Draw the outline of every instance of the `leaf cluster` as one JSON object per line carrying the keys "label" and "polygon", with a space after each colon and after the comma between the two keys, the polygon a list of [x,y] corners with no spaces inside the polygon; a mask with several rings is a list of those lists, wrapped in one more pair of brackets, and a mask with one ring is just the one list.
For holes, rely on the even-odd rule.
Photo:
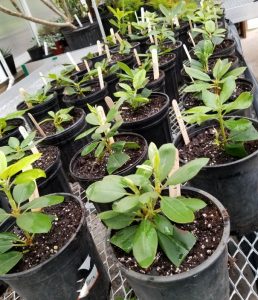
{"label": "leaf cluster", "polygon": [[21,111],[17,111],[13,113],[11,113],[9,114],[4,117],[0,117],[0,138],[2,138],[4,134],[16,128],[14,125],[8,124],[8,121],[10,121],[16,118],[22,117],[26,110],[19,110]]}

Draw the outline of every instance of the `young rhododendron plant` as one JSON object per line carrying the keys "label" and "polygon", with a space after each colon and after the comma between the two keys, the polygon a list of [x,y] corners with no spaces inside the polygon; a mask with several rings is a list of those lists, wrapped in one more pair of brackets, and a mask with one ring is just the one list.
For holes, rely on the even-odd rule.
{"label": "young rhododendron plant", "polygon": [[100,213],[99,216],[104,223],[112,230],[112,236],[110,242],[127,253],[132,253],[139,265],[143,268],[149,268],[154,261],[157,253],[158,246],[162,249],[170,261],[177,267],[182,263],[196,242],[196,237],[190,232],[179,229],[176,224],[182,224],[194,222],[195,217],[194,213],[206,206],[205,202],[199,199],[185,196],[172,197],[168,196],[167,191],[168,186],[175,186],[186,182],[191,179],[208,163],[208,159],[204,158],[200,158],[192,161],[180,168],[171,175],[171,171],[175,163],[176,155],[176,147],[172,144],[164,144],[158,150],[154,143],[150,143],[148,151],[148,155],[149,159],[142,165],[138,166],[135,174],[129,175],[124,177],[115,175],[107,176],[101,181],[96,182],[89,186],[86,192],[88,199],[97,203],[113,203],[111,210]]}
{"label": "young rhododendron plant", "polygon": [[54,195],[48,195],[36,198],[32,198],[36,187],[35,180],[46,176],[43,170],[37,169],[27,169],[31,164],[40,158],[41,154],[33,154],[23,158],[8,166],[6,157],[3,152],[0,151],[0,190],[6,195],[11,209],[7,212],[0,208],[0,224],[10,218],[14,218],[14,225],[20,229],[21,233],[19,235],[11,231],[0,233],[0,275],[8,273],[22,258],[25,251],[29,251],[32,245],[35,234],[46,233],[50,231],[55,216],[46,214],[40,211],[43,208],[58,204],[64,201],[64,196]]}

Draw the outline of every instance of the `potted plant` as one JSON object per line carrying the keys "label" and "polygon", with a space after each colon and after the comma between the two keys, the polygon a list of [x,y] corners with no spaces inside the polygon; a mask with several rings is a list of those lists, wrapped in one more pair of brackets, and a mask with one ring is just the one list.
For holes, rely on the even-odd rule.
{"label": "potted plant", "polygon": [[11,136],[19,138],[21,138],[21,135],[19,131],[19,126],[24,126],[24,120],[21,118],[20,118],[25,112],[25,110],[21,111],[19,111],[12,113],[0,118],[0,146],[2,146],[6,144],[8,140]]}
{"label": "potted plant", "polygon": [[[10,70],[13,76],[14,75],[17,73],[17,72],[13,56],[11,50],[12,49],[6,48],[0,48],[0,52],[1,52]],[[3,67],[2,64],[1,62],[1,66]],[[6,75],[8,74],[5,71]]]}
{"label": "potted plant", "polygon": [[[59,192],[71,193],[71,189],[66,176],[63,169],[62,163],[60,159],[60,151],[57,147],[53,146],[38,146],[37,150],[43,155],[37,160],[33,164],[33,168],[39,168],[44,170],[46,174],[46,178],[41,178],[37,179],[37,183],[39,192],[41,196],[53,193],[61,193]],[[6,157],[7,163],[15,162],[24,157],[32,153],[32,149],[43,140],[39,140],[35,141],[36,133],[35,131],[29,133],[25,139],[21,141],[14,137],[10,137],[7,145],[0,147],[0,151],[4,153]]]}
{"label": "potted plant", "polygon": [[[242,67],[231,69],[232,63],[225,59],[221,60],[219,58],[213,68],[212,72],[205,73],[205,72],[196,68],[191,68],[185,67],[185,72],[193,79],[197,81],[188,86],[182,91],[187,94],[183,94],[182,98],[183,104],[185,108],[190,108],[195,106],[199,106],[203,101],[201,92],[205,90],[215,91],[220,94],[224,86],[228,85],[228,93],[230,93],[230,98],[226,101],[230,102],[233,101],[243,92],[251,92],[253,95],[253,83],[245,79],[237,78],[244,72],[246,68]],[[235,115],[250,116],[249,108],[245,109],[231,112]]]}
{"label": "potted plant", "polygon": [[[46,136],[44,138],[41,142],[42,145],[58,146],[60,150],[60,156],[65,173],[69,175],[69,163],[71,158],[84,144],[85,140],[79,141],[74,142],[75,137],[80,133],[86,128],[85,116],[85,112],[80,108],[69,107],[69,108],[60,109],[56,112],[50,111],[48,113],[48,117],[42,120],[39,124],[40,127],[43,131]],[[41,133],[37,132],[39,138]]]}
{"label": "potted plant", "polygon": [[[226,300],[229,296],[229,285],[227,261],[227,243],[229,236],[229,219],[225,208],[212,196],[198,189],[182,188],[182,195],[168,194],[167,187],[173,188],[193,178],[209,160],[201,157],[178,169],[171,175],[171,171],[175,163],[176,155],[176,148],[171,144],[164,144],[158,150],[155,144],[151,143],[148,150],[149,160],[138,168],[137,173],[127,176],[107,176],[101,181],[93,183],[86,191],[87,198],[96,203],[112,203],[112,210],[100,213],[99,217],[111,230],[109,241],[113,247],[114,256],[122,272],[139,299],[147,300],[174,299],[181,300],[189,298],[189,289],[185,289],[190,286],[191,300],[206,299],[208,294],[210,299],[219,300]],[[208,244],[213,241],[212,245]]]}
{"label": "potted plant", "polygon": [[55,111],[59,108],[57,95],[55,92],[50,94],[49,93],[50,85],[46,85],[34,93],[29,93],[25,91],[24,90],[22,94],[23,100],[20,104],[17,105],[17,111],[26,110],[24,116],[28,124],[33,128],[33,124],[31,120],[28,115],[28,113],[32,114],[36,121],[40,121],[46,116],[48,111],[51,110]]}
{"label": "potted plant", "polygon": [[257,145],[258,133],[256,130],[257,126],[257,121],[245,118],[237,117],[224,117],[234,111],[246,109],[252,105],[253,97],[250,92],[246,92],[242,93],[233,101],[228,102],[235,88],[234,81],[229,78],[223,86],[221,91],[216,90],[212,92],[207,90],[202,91],[202,98],[204,105],[195,107],[186,111],[184,118],[187,123],[191,124],[195,124],[188,129],[190,139],[190,143],[186,145],[183,144],[181,134],[176,138],[175,144],[179,149],[181,164],[189,161],[196,157],[203,156],[210,158],[210,162],[190,183],[192,186],[200,188],[219,198],[228,210],[231,217],[232,232],[247,233],[256,230],[257,226],[256,194],[255,191],[257,183],[256,173],[254,167],[256,165],[258,157]]}
{"label": "potted plant", "polygon": [[120,90],[113,95],[118,98],[121,103],[120,111],[123,122],[122,126],[120,128],[121,131],[130,132],[135,132],[142,135],[149,142],[154,141],[156,144],[161,145],[167,142],[171,142],[171,131],[168,117],[170,101],[167,95],[159,92],[152,93],[151,91],[145,88],[146,82],[146,71],[143,69],[134,75],[133,81],[133,85],[131,86],[125,83],[119,83]]}
{"label": "potted plant", "polygon": [[[36,169],[23,170],[39,158],[41,154],[33,154],[21,159],[8,167],[4,153],[0,152],[1,160],[0,182],[1,190],[6,194],[11,208],[11,212],[6,212],[1,209],[1,221],[10,220],[11,224],[5,232],[0,232],[1,250],[0,259],[1,263],[0,272],[0,278],[14,289],[20,296],[29,300],[36,299],[43,299],[64,300],[78,297],[78,288],[82,287],[85,280],[89,280],[92,285],[88,292],[89,296],[104,300],[108,297],[110,283],[109,280],[93,242],[86,224],[85,207],[79,199],[70,194],[55,194],[35,197],[34,193],[36,186],[34,180],[46,176],[42,170]],[[88,268],[85,277],[78,271],[89,256],[92,263]],[[94,270],[95,278],[88,277],[90,271]],[[80,279],[84,279],[82,283],[78,284]]]}
{"label": "potted plant", "polygon": [[31,61],[36,61],[42,59],[43,59],[44,53],[43,47],[42,45],[38,45],[38,44],[35,40],[35,38],[32,38],[31,44],[32,42],[33,46],[28,49],[27,50],[28,53],[31,59]]}
{"label": "potted plant", "polygon": [[[94,126],[77,136],[76,140],[84,138],[91,134],[92,141],[88,144],[80,149],[73,157],[70,163],[70,172],[76,181],[78,181],[83,188],[87,188],[91,183],[101,179],[108,174],[130,174],[135,171],[136,165],[143,162],[145,160],[147,153],[147,142],[142,136],[132,133],[118,133],[118,130],[122,123],[122,121],[116,121],[118,112],[117,107],[114,107],[110,109],[106,117],[103,116],[103,107],[93,107],[88,104],[90,112],[86,117],[86,123]],[[109,209],[108,207],[98,205],[97,209],[101,211]]]}

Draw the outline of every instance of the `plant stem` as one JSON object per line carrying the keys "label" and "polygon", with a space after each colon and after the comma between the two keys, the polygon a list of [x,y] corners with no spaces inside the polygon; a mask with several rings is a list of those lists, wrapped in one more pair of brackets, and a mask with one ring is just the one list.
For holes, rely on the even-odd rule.
{"label": "plant stem", "polygon": [[219,110],[218,115],[219,118],[218,119],[220,127],[220,129],[222,137],[222,143],[223,147],[226,145],[227,141],[227,139],[225,131],[224,122],[222,112],[223,111]]}
{"label": "plant stem", "polygon": [[12,209],[14,213],[17,211],[17,206],[9,189],[5,187],[3,190],[6,195],[8,199]]}

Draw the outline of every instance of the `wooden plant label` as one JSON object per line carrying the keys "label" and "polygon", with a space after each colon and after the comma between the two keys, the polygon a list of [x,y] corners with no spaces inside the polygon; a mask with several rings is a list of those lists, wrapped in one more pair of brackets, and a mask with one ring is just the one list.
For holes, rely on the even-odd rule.
{"label": "wooden plant label", "polygon": [[70,52],[66,52],[66,54],[70,61],[72,65],[74,65],[75,68],[78,73],[80,70],[78,66],[75,61]]}
{"label": "wooden plant label", "polygon": [[186,128],[186,127],[184,122],[179,108],[178,105],[177,101],[174,99],[172,102],[172,106],[175,113],[176,117],[180,130],[181,133],[184,141],[185,145],[187,145],[191,142],[190,141]]}
{"label": "wooden plant label", "polygon": [[195,42],[191,33],[192,32],[188,32],[190,39],[194,47],[196,46]]}
{"label": "wooden plant label", "polygon": [[[181,187],[179,183],[178,185],[174,186],[169,186],[169,196],[174,198],[175,197],[181,196]],[[179,153],[177,149],[176,148],[176,153],[175,162],[173,167],[169,174],[169,177],[173,175],[179,168]]]}
{"label": "wooden plant label", "polygon": [[105,50],[107,57],[107,58],[110,63],[111,59],[111,56],[110,51],[108,45],[105,44]]}
{"label": "wooden plant label", "polygon": [[188,50],[185,44],[183,44],[183,47],[186,54],[190,63],[191,63],[192,59]]}
{"label": "wooden plant label", "polygon": [[115,34],[113,28],[110,28],[110,33],[112,40],[113,43],[116,44],[116,39]]}
{"label": "wooden plant label", "polygon": [[44,50],[45,56],[48,56],[48,46],[46,42],[44,40],[43,44],[44,46]]}
{"label": "wooden plant label", "polygon": [[42,80],[44,85],[47,85],[47,82],[42,72],[39,72],[39,75],[41,79]]}
{"label": "wooden plant label", "polygon": [[128,22],[128,35],[132,35],[132,26],[130,22]]}
{"label": "wooden plant label", "polygon": [[157,80],[159,77],[160,76],[159,71],[159,67],[158,58],[157,49],[152,49],[151,52],[152,56],[153,70],[154,76],[154,80]]}
{"label": "wooden plant label", "polygon": [[123,42],[123,41],[118,32],[116,32],[115,35],[116,38],[120,44]]}
{"label": "wooden plant label", "polygon": [[[98,106],[97,108],[97,112],[98,111],[100,115],[102,120],[102,124],[105,124],[106,120],[106,116],[104,110],[102,106]],[[110,137],[109,139],[109,143],[112,144],[114,143],[114,141],[113,137]]]}
{"label": "wooden plant label", "polygon": [[100,85],[100,88],[103,89],[104,89],[104,83],[102,71],[100,66],[97,67],[99,81]]}
{"label": "wooden plant label", "polygon": [[135,17],[136,17],[137,24],[139,24],[139,19],[136,11],[133,13],[135,13]]}
{"label": "wooden plant label", "polygon": [[141,22],[144,22],[145,20],[145,14],[144,7],[141,7]]}
{"label": "wooden plant label", "polygon": [[189,20],[190,30],[194,29],[193,28],[192,22],[190,18]]}
{"label": "wooden plant label", "polygon": [[74,16],[79,26],[79,27],[83,27],[83,26],[80,20],[76,14]]}
{"label": "wooden plant label", "polygon": [[97,42],[97,48],[99,56],[101,56],[103,53],[102,44],[98,39]]}
{"label": "wooden plant label", "polygon": [[46,135],[42,128],[40,126],[32,115],[33,114],[28,113],[28,115],[31,120],[38,131],[42,137],[46,137]]}
{"label": "wooden plant label", "polygon": [[[105,102],[107,105],[110,110],[115,105],[112,99],[110,98],[112,97],[106,96],[105,98]],[[121,115],[122,114],[118,113],[115,119],[117,120],[115,121],[121,121],[122,119]]]}
{"label": "wooden plant label", "polygon": [[139,66],[141,66],[141,61],[138,54],[137,49],[134,48],[133,50],[138,67]]}
{"label": "wooden plant label", "polygon": [[93,24],[93,20],[92,16],[90,12],[88,12],[88,17],[91,24]]}

